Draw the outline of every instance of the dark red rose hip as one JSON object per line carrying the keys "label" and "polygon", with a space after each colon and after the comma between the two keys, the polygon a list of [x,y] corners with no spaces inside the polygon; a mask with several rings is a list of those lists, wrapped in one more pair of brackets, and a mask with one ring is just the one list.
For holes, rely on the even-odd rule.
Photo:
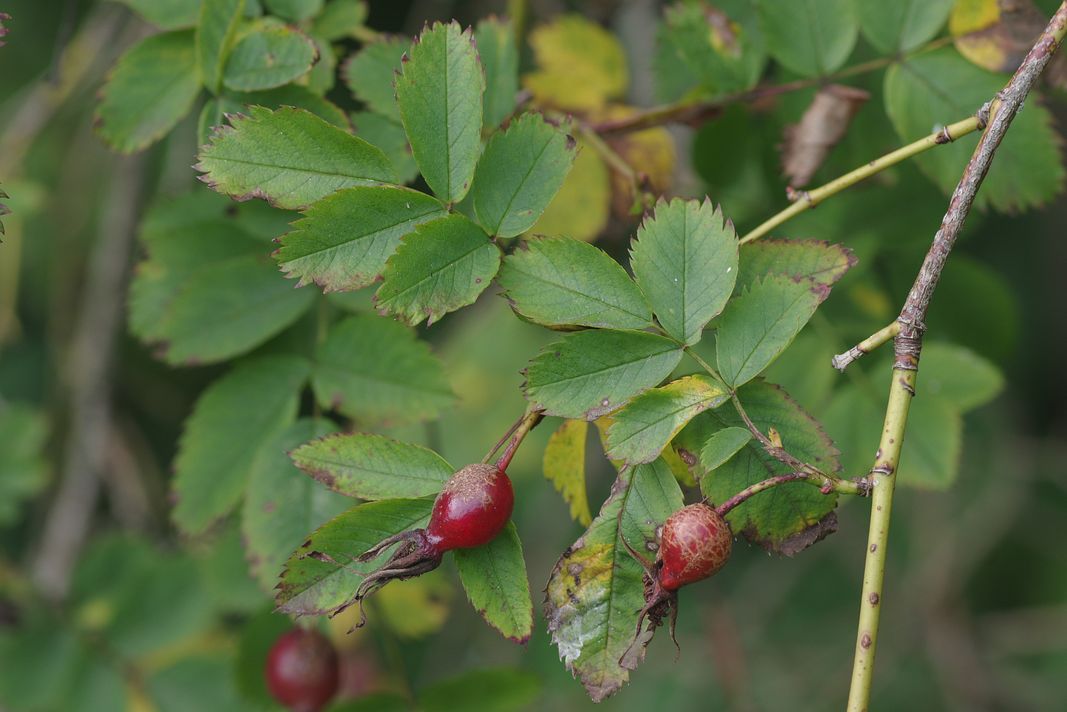
{"label": "dark red rose hip", "polygon": [[269,651],[264,671],[268,690],[277,701],[293,712],[319,712],[337,693],[340,678],[338,657],[335,649],[328,639],[316,631],[295,628],[279,637]]}

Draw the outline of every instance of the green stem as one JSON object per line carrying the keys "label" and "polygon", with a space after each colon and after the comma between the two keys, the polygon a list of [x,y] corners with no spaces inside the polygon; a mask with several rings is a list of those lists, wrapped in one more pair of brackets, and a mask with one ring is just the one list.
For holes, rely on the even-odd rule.
{"label": "green stem", "polygon": [[811,191],[800,191],[794,195],[795,201],[788,207],[773,216],[741,238],[739,244],[746,244],[765,235],[775,228],[801,213],[812,208],[836,194],[886,169],[918,154],[937,146],[951,142],[981,128],[979,117],[975,116],[949,125],[925,137],[882,156]]}
{"label": "green stem", "polygon": [[880,347],[898,335],[902,329],[899,321],[895,320],[889,324],[865,339],[844,353],[835,355],[832,359],[833,368],[843,372],[850,364],[864,355]]}
{"label": "green stem", "polygon": [[[499,470],[506,471],[515,453],[527,435],[543,418],[543,412],[531,408],[524,415],[511,429],[510,439],[502,454],[497,460],[496,465]],[[483,461],[487,462],[498,448],[499,444],[491,451]]]}
{"label": "green stem", "polygon": [[687,354],[703,368],[708,374],[725,387],[725,383],[717,371],[709,364],[690,346],[683,346],[685,353]]}

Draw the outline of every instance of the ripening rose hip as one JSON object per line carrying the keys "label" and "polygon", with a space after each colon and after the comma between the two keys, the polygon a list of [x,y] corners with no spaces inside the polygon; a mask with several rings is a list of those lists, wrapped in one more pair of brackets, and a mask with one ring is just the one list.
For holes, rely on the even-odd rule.
{"label": "ripening rose hip", "polygon": [[264,671],[268,690],[277,701],[293,712],[318,712],[335,696],[339,685],[340,673],[337,653],[330,641],[316,631],[296,628],[281,635],[275,642],[269,651]]}
{"label": "ripening rose hip", "polygon": [[[384,539],[359,557],[360,562],[370,561],[393,544],[400,544],[387,562],[364,578],[357,590],[355,600],[362,605],[362,600],[392,580],[402,580],[418,576],[439,567],[445,552],[455,549],[472,548],[489,543],[504,529],[512,513],[514,498],[511,480],[497,464],[471,464],[453,474],[435,500],[427,528],[407,531]],[[362,615],[357,628],[366,622]]]}
{"label": "ripening rose hip", "polygon": [[[645,567],[645,605],[640,611],[634,641],[620,658],[620,664],[629,669],[635,669],[655,631],[669,615],[670,635],[676,646],[675,629],[678,605],[677,591],[681,587],[712,576],[724,566],[729,558],[732,546],[732,532],[723,517],[707,504],[699,503],[684,507],[669,516],[657,533],[657,554],[654,562],[649,562],[623,540],[631,554]],[[647,618],[649,624],[643,633],[641,627]]]}

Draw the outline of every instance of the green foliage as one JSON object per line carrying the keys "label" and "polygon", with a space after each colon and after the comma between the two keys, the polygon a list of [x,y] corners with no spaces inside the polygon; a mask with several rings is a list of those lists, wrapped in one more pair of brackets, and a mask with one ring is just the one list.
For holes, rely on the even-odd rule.
{"label": "green foliage", "polygon": [[588,526],[592,519],[586,491],[585,457],[588,423],[583,420],[564,420],[549,439],[543,455],[543,473],[570,506],[570,516],[584,526]]}
{"label": "green foliage", "polygon": [[295,419],[298,402],[297,396],[309,374],[310,364],[304,359],[286,356],[269,356],[244,363],[216,382],[203,393],[186,423],[175,464],[174,492],[177,502],[173,510],[174,521],[186,534],[199,534],[232,509],[242,497],[253,463],[262,446]]}
{"label": "green foliage", "polygon": [[271,13],[288,20],[295,22],[305,21],[319,14],[324,8],[325,0],[262,0]]}
{"label": "green foliage", "polygon": [[494,17],[490,17],[479,22],[474,33],[475,42],[480,60],[484,68],[486,79],[486,89],[483,101],[483,126],[487,128],[497,127],[512,114],[515,108],[519,86],[519,49],[515,41],[514,28],[511,22]]}
{"label": "green foliage", "polygon": [[857,259],[850,249],[842,245],[814,240],[790,240],[762,239],[741,247],[736,288],[738,292],[752,286],[764,276],[769,274],[786,275],[795,280],[805,278],[824,285],[831,286],[843,277],[856,264]]}
{"label": "green foliage", "polygon": [[[974,66],[949,47],[913,57],[887,70],[884,89],[887,113],[902,140],[910,141],[930,132],[931,124],[947,123],[972,114],[1002,88],[1004,78]],[[1043,204],[1062,190],[1064,179],[1060,140],[1053,130],[1050,112],[1033,100],[1016,118],[976,199],[977,206],[988,206],[1000,211],[1011,212]],[[973,141],[958,141],[917,157],[918,166],[947,194],[954,189],[973,150]]]}
{"label": "green foliage", "polygon": [[598,248],[580,241],[566,238],[541,237],[524,240],[519,247],[505,258],[498,280],[515,311],[525,319],[550,327],[584,326],[623,329],[640,329],[651,325],[651,311],[641,291],[621,266]]}
{"label": "green foliage", "polygon": [[96,116],[97,128],[102,138],[114,149],[126,153],[138,151],[163,137],[189,112],[200,90],[192,32],[182,30],[149,37],[127,52],[114,67],[103,90]]}
{"label": "green foliage", "polygon": [[398,119],[371,112],[357,112],[351,117],[357,133],[360,137],[382,150],[389,159],[395,171],[400,183],[410,183],[418,176],[418,168],[413,159],[404,128]]}
{"label": "green foliage", "polygon": [[613,416],[613,422],[608,432],[608,457],[630,464],[642,464],[655,460],[674,437],[693,417],[706,410],[718,407],[729,399],[729,394],[721,385],[708,376],[698,374],[682,378],[659,388],[651,389],[633,399]]}
{"label": "green foliage", "polygon": [[416,498],[437,493],[455,470],[450,464],[431,450],[415,445],[398,441],[379,435],[363,433],[334,435],[309,442],[291,451],[292,462],[311,477],[333,490],[349,497],[370,500],[410,497]]}
{"label": "green foliage", "polygon": [[210,92],[217,93],[222,85],[227,61],[234,43],[238,25],[245,7],[245,0],[202,0],[196,34],[196,54],[197,66],[204,85]]}
{"label": "green foliage", "polygon": [[829,295],[827,286],[807,280],[795,281],[789,278],[773,275],[755,283],[729,304],[719,321],[716,338],[717,363],[720,373],[727,384],[735,388],[757,376],[785,350],[811,317],[819,305]]}
{"label": "green foliage", "polygon": [[455,554],[456,563],[463,586],[472,605],[487,622],[509,640],[523,644],[529,641],[533,624],[533,609],[521,542],[514,524],[510,523],[491,543],[472,549],[456,549]]}
{"label": "green foliage", "polygon": [[312,30],[315,35],[331,42],[355,35],[364,25],[368,12],[365,0],[331,0],[313,21]]}
{"label": "green foliage", "polygon": [[402,239],[399,247],[386,264],[382,284],[375,297],[378,308],[384,312],[395,315],[413,326],[425,320],[431,325],[445,314],[473,303],[488,286],[499,269],[501,254],[499,249],[478,226],[458,213],[419,225]]}
{"label": "green foliage", "polygon": [[47,461],[44,457],[44,447],[48,432],[47,424],[44,415],[36,409],[26,404],[14,403],[0,406],[0,527],[14,523],[17,519],[21,503],[41,491],[47,483],[48,469]]}
{"label": "green foliage", "polygon": [[349,59],[342,72],[345,82],[356,98],[365,104],[368,110],[400,121],[400,113],[395,99],[394,82],[394,73],[400,70],[402,57],[409,48],[409,43],[399,38],[385,38],[365,45]]}
{"label": "green foliage", "polygon": [[486,147],[476,167],[473,186],[469,195],[471,207],[478,223],[492,236],[513,237],[527,231],[535,223],[561,186],[572,165],[577,150],[574,139],[548,123],[538,114],[528,113],[511,122],[506,131],[495,134]]}
{"label": "green foliage", "polygon": [[485,90],[485,78],[469,31],[463,31],[455,21],[448,24],[436,23],[422,33],[411,49],[396,82],[396,99],[414,157],[428,185],[437,196],[451,204],[461,201],[468,192],[480,151],[483,94]]}
{"label": "green foliage", "polygon": [[130,8],[147,21],[165,30],[188,28],[196,25],[200,10],[201,0],[113,0]]}
{"label": "green foliage", "polygon": [[644,603],[641,564],[627,552],[624,541],[639,552],[655,539],[654,526],[683,505],[682,494],[670,470],[661,459],[653,463],[623,470],[590,527],[556,564],[547,584],[545,610],[552,639],[569,671],[581,680],[593,701],[600,702],[628,682],[629,672],[619,665],[619,659],[633,640],[638,612]]}
{"label": "green foliage", "polygon": [[658,320],[668,334],[686,344],[697,343],[705,325],[723,309],[733,290],[738,273],[738,242],[733,227],[710,202],[675,200],[658,204],[652,218],[645,221],[639,229],[631,250],[632,265],[638,283],[647,297]]}
{"label": "green foliage", "polygon": [[526,395],[530,402],[544,409],[547,414],[565,417],[592,420],[615,410],[635,395],[657,384],[670,374],[681,359],[682,349],[671,340],[645,332],[604,329],[574,333],[549,346],[533,360],[527,370]]}
{"label": "green foliage", "polygon": [[281,246],[274,254],[283,272],[300,280],[298,287],[313,282],[327,292],[356,290],[380,280],[387,261],[396,250],[402,237],[422,223],[444,216],[446,211],[439,202],[423,193],[394,186],[354,187],[338,191],[312,204],[304,213],[305,217],[294,223],[294,229],[280,239]]}
{"label": "green foliage", "polygon": [[268,26],[247,33],[237,42],[229,56],[222,81],[228,89],[239,91],[253,91],[269,89],[284,85],[308,73],[318,53],[314,43],[306,35],[286,27],[272,27]]}
{"label": "green foliage", "polygon": [[452,404],[454,396],[440,362],[434,357],[426,343],[418,340],[413,332],[399,323],[367,315],[351,316],[336,324],[316,351],[312,384],[318,402],[324,407],[335,409],[361,423],[376,424],[386,422],[396,424],[410,423],[433,417]]}
{"label": "green foliage", "polygon": [[449,712],[456,709],[473,710],[480,712],[517,712],[530,708],[540,693],[540,683],[536,677],[528,673],[505,668],[472,671],[458,677],[442,681],[426,688],[419,697],[420,708],[430,712]]}
{"label": "green foliage", "polygon": [[205,174],[202,179],[216,190],[239,200],[262,198],[280,208],[301,209],[341,188],[395,182],[395,176],[388,160],[382,152],[365,141],[349,134],[307,111],[286,107],[274,111],[260,107],[250,107],[248,116],[231,117],[231,125],[216,132],[210,144],[202,148],[196,168]]}
{"label": "green foliage", "polygon": [[747,428],[739,427],[727,427],[714,432],[706,441],[703,448],[700,452],[700,462],[705,471],[712,472],[725,464],[745,447],[752,439],[752,434]]}
{"label": "green foliage", "polygon": [[888,3],[877,0],[858,0],[856,7],[863,35],[876,49],[885,54],[913,50],[934,37],[943,27],[953,6],[953,0],[904,0]]}
{"label": "green foliage", "polygon": [[788,69],[804,76],[825,76],[839,69],[849,57],[857,38],[859,23],[853,0],[808,0],[804,2],[777,2],[773,0],[757,0],[769,54]]}

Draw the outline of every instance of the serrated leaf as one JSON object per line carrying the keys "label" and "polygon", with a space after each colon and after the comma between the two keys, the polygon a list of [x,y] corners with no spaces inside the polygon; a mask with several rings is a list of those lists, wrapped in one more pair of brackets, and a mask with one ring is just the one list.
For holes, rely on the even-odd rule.
{"label": "serrated leaf", "polygon": [[608,100],[621,97],[627,87],[629,79],[625,53],[616,37],[592,21],[576,14],[562,16],[550,23],[535,28],[528,37],[539,69],[525,75],[522,82],[539,104],[577,111],[588,111],[602,108]]}
{"label": "serrated leaf", "polygon": [[202,534],[210,525],[230,511],[242,497],[253,462],[262,445],[295,419],[299,394],[308,376],[310,365],[305,359],[291,356],[268,356],[244,363],[214,383],[201,395],[185,425],[174,466],[175,472],[173,486],[177,501],[172,512],[175,523],[185,534]]}
{"label": "serrated leaf", "polygon": [[588,423],[583,420],[564,420],[550,437],[543,454],[543,474],[553,485],[570,507],[570,516],[584,526],[589,526],[592,518],[587,498],[585,474],[585,454]]}
{"label": "serrated leaf", "polygon": [[38,409],[22,403],[8,403],[0,407],[0,527],[14,523],[18,520],[22,503],[40,492],[48,482],[48,463],[44,456],[44,448],[48,433],[47,423],[43,414]]}
{"label": "serrated leaf", "polygon": [[[541,683],[537,676],[529,672],[517,669],[500,668],[475,670],[430,685],[420,693],[418,701],[420,709],[426,712],[452,712],[459,709],[475,712],[517,712],[530,709],[540,693]],[[375,708],[373,712],[390,712]]]}
{"label": "serrated leaf", "polygon": [[317,48],[312,40],[302,33],[283,26],[268,26],[245,34],[235,45],[226,62],[223,83],[229,89],[239,91],[258,91],[282,86],[306,74],[318,56]]}
{"label": "serrated leaf", "polygon": [[277,588],[276,601],[281,612],[300,615],[325,614],[335,615],[352,603],[355,592],[364,577],[382,564],[390,552],[386,552],[370,562],[360,563],[354,559],[385,538],[412,529],[427,525],[434,500],[426,499],[392,499],[358,505],[331,520],[317,530],[289,557]]}
{"label": "serrated leaf", "polygon": [[437,23],[423,31],[409,52],[396,81],[396,100],[414,157],[426,182],[437,196],[450,203],[460,202],[468,192],[481,148],[481,128],[485,79],[470,32],[462,30],[455,21],[445,24]]}
{"label": "serrated leaf", "polygon": [[606,455],[613,460],[620,460],[632,465],[654,461],[674,437],[693,417],[706,410],[718,407],[731,397],[724,387],[708,376],[698,374],[684,377],[661,387],[651,389],[636,397],[614,415],[607,439],[608,446]]}
{"label": "serrated leaf", "polygon": [[266,7],[272,14],[294,22],[300,22],[311,18],[319,14],[324,8],[325,0],[263,0]]}
{"label": "serrated leaf", "polygon": [[669,468],[660,460],[651,464],[624,469],[614,484],[610,495],[589,528],[566,552],[553,569],[546,590],[545,614],[552,639],[569,671],[582,682],[594,702],[600,702],[621,688],[629,680],[629,671],[620,666],[619,659],[634,639],[638,613],[644,603],[643,568],[624,547],[623,540],[639,551],[655,539],[655,528],[684,504],[682,494]]}
{"label": "serrated leaf", "polygon": [[801,2],[779,2],[775,0],[758,0],[761,21],[770,55],[789,70],[805,76],[825,76],[840,68],[851,53],[857,39],[859,24],[853,0],[805,0]]}
{"label": "serrated leaf", "polygon": [[928,393],[952,404],[963,413],[983,405],[995,398],[1004,388],[1004,376],[994,364],[967,348],[943,342],[924,344],[921,356],[921,366],[916,387],[924,394]]}
{"label": "serrated leaf", "polygon": [[533,623],[533,609],[522,546],[514,523],[510,521],[504,531],[486,545],[470,549],[456,549],[454,554],[461,581],[471,603],[487,623],[511,641],[523,644],[529,641]]}
{"label": "serrated leaf", "polygon": [[716,335],[717,364],[721,375],[727,384],[736,388],[758,375],[784,351],[808,321],[829,292],[829,287],[809,280],[795,281],[788,277],[772,275],[754,284],[742,294],[731,301],[719,319]]}
{"label": "serrated leaf", "polygon": [[709,437],[700,453],[700,462],[706,472],[710,473],[725,464],[746,446],[752,439],[752,434],[747,428],[739,427],[726,427],[714,433]]}
{"label": "serrated leaf", "polygon": [[319,403],[325,407],[334,408],[363,424],[406,424],[434,417],[453,403],[454,397],[441,364],[433,355],[426,343],[418,339],[411,330],[396,322],[371,315],[356,315],[336,324],[316,352],[312,385]]}
{"label": "serrated leaf", "polygon": [[347,187],[395,182],[395,176],[387,158],[380,150],[307,111],[286,107],[273,111],[259,107],[250,107],[249,115],[230,117],[230,126],[219,129],[208,146],[202,147],[196,169],[205,174],[201,179],[218,191],[242,201],[259,196],[279,208],[300,209],[337,190]]}
{"label": "serrated leaf", "polygon": [[196,62],[204,85],[210,91],[216,94],[222,85],[223,74],[245,6],[245,0],[202,0],[196,33]]}
{"label": "serrated leaf", "polygon": [[676,200],[658,203],[652,216],[643,222],[631,247],[631,264],[638,284],[647,297],[658,320],[668,334],[688,344],[699,342],[704,326],[723,309],[733,290],[738,271],[738,240],[732,224],[709,202]]}
{"label": "serrated leaf", "polygon": [[413,498],[437,494],[455,470],[436,452],[420,446],[369,433],[350,433],[329,436],[305,443],[290,452],[293,463],[301,470],[330,489],[349,497],[367,500],[375,500],[406,497]]}
{"label": "serrated leaf", "polygon": [[103,89],[96,113],[97,131],[112,148],[125,153],[139,151],[163,137],[189,112],[200,90],[192,32],[183,30],[153,36],[144,40],[125,53],[113,68]]}
{"label": "serrated leaf", "polygon": [[[306,110],[339,128],[347,130],[351,127],[348,118],[340,107],[303,86],[291,84],[267,90],[252,92],[229,92],[224,95],[225,106],[236,105],[233,109],[226,108],[224,113],[238,113],[247,112],[246,106],[255,105],[276,109],[284,106],[288,106]],[[221,119],[215,125],[221,125]]]}
{"label": "serrated leaf", "polygon": [[262,589],[269,593],[273,590],[283,566],[290,553],[303,541],[307,534],[352,505],[349,499],[332,492],[302,474],[289,459],[288,452],[311,439],[336,431],[336,425],[326,420],[301,419],[261,445],[252,463],[241,519],[241,532],[251,572]]}
{"label": "serrated leaf", "polygon": [[656,385],[670,374],[681,359],[682,351],[673,341],[647,332],[612,330],[581,331],[567,336],[544,349],[531,363],[527,370],[526,397],[532,403],[544,409],[547,414],[570,418],[592,420],[617,409],[638,393]]}
{"label": "serrated leaf", "polygon": [[362,186],[344,189],[315,202],[304,212],[304,217],[293,224],[293,230],[280,238],[281,246],[273,255],[287,276],[300,278],[297,287],[313,282],[327,292],[356,290],[369,285],[380,279],[388,259],[395,251],[402,237],[422,223],[444,216],[446,211],[439,201],[421,192],[393,186]]}
{"label": "serrated leaf", "polygon": [[515,109],[519,83],[519,51],[515,39],[514,29],[510,20],[490,17],[479,21],[474,36],[480,60],[484,68],[486,79],[486,90],[483,102],[483,126],[487,128],[495,128],[511,115]]}
{"label": "serrated leaf", "polygon": [[264,254],[236,257],[201,267],[184,282],[167,305],[166,316],[153,335],[160,343],[159,353],[170,364],[202,364],[218,362],[247,352],[281,332],[308,310],[316,297],[311,290],[297,290],[280,278],[273,265]]}
{"label": "serrated leaf", "polygon": [[479,227],[460,214],[451,214],[446,217],[422,224],[403,238],[398,249],[388,261],[383,276],[383,283],[376,293],[376,302],[381,312],[396,315],[412,326],[425,320],[429,326],[446,314],[473,303],[488,286],[498,271],[501,259],[500,250]]}
{"label": "serrated leaf", "polygon": [[398,177],[400,183],[406,184],[414,181],[418,174],[418,169],[411,152],[404,129],[397,119],[373,112],[359,112],[352,115],[352,119],[357,135],[380,149],[389,159]]}
{"label": "serrated leaf", "polygon": [[864,37],[877,49],[884,54],[912,51],[934,37],[944,25],[954,4],[954,0],[898,0],[894,2],[884,2],[880,0],[860,0],[856,3],[858,16]]}
{"label": "serrated leaf", "polygon": [[651,311],[641,291],[621,266],[598,248],[583,242],[567,238],[542,237],[529,239],[521,243],[520,247],[505,258],[498,280],[514,309],[525,318],[545,326],[579,326],[640,329],[651,325]]}
{"label": "serrated leaf", "polygon": [[365,45],[347,61],[342,70],[342,74],[345,82],[356,98],[365,104],[367,108],[376,113],[399,120],[400,113],[395,96],[394,80],[401,67],[401,59],[411,45],[406,39],[387,37]]}
{"label": "serrated leaf", "polygon": [[769,274],[785,275],[794,279],[810,279],[817,283],[830,286],[840,280],[858,261],[849,247],[820,240],[796,240],[762,239],[741,247],[737,282],[735,290],[739,293]]}
{"label": "serrated leaf", "polygon": [[196,25],[202,0],[113,0],[130,8],[148,22],[162,29],[167,30],[190,28]]}
{"label": "serrated leaf", "polygon": [[586,242],[593,241],[605,228],[609,220],[612,195],[611,177],[605,163],[594,150],[580,142],[580,147],[571,170],[560,189],[531,230],[534,234],[555,235],[564,235]]}
{"label": "serrated leaf", "polygon": [[[1002,88],[1003,78],[974,66],[949,47],[912,57],[888,70],[885,81],[885,98],[888,116],[902,140],[913,141],[939,126],[971,115]],[[976,198],[976,205],[1009,212],[1040,205],[1055,196],[1063,187],[1064,171],[1061,159],[1061,140],[1054,130],[1048,110],[1032,98],[1016,118]],[[915,158],[921,168],[947,195],[954,189],[973,150],[973,139],[946,144]]]}
{"label": "serrated leaf", "polygon": [[344,38],[354,36],[366,21],[368,10],[365,0],[331,0],[313,21],[312,32],[330,42],[334,42]]}
{"label": "serrated leaf", "polygon": [[[780,485],[752,497],[732,510],[726,517],[733,531],[770,551],[792,556],[837,528],[834,513],[836,494],[823,495],[817,487],[801,482]],[[763,381],[755,381],[739,389],[738,396],[755,425],[767,434],[772,428],[777,431],[786,449],[796,457],[829,473],[835,473],[840,469],[837,451],[818,422],[787,395],[783,389]],[[735,455],[712,472],[700,476],[701,489],[711,502],[720,503],[748,486],[773,475],[790,471],[788,466],[766,454],[758,441],[752,440]],[[675,446],[689,463],[694,463],[710,437],[727,428],[745,428],[744,422],[733,408],[722,408],[699,415],[675,440]]]}
{"label": "serrated leaf", "polygon": [[505,131],[495,134],[489,142],[477,165],[469,198],[478,223],[490,234],[501,237],[515,237],[532,227],[560,188],[574,161],[576,150],[574,139],[545,121],[539,114],[527,113],[512,122]]}

